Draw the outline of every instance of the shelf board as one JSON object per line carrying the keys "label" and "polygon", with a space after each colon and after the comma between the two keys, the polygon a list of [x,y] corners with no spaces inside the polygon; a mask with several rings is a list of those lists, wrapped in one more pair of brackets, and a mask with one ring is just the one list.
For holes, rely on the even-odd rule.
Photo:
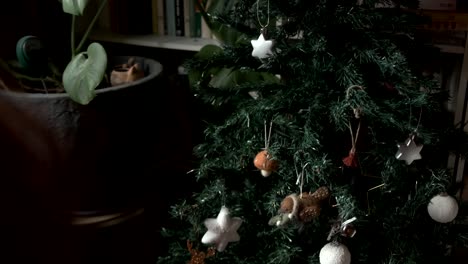
{"label": "shelf board", "polygon": [[459,54],[464,54],[465,52],[465,48],[462,46],[453,45],[447,44],[435,44],[434,46],[438,47],[442,53]]}
{"label": "shelf board", "polygon": [[94,41],[106,42],[123,44],[134,45],[148,47],[158,48],[179,50],[190,51],[199,51],[204,45],[210,44],[219,45],[219,42],[214,39],[198,38],[181,37],[169,36],[161,36],[153,34],[139,35],[130,35],[118,34],[110,32],[102,31],[95,31],[91,33],[89,38]]}
{"label": "shelf board", "polygon": [[[132,45],[148,47],[169,49],[191,51],[199,51],[204,45],[210,44],[219,45],[219,42],[214,39],[181,37],[161,36],[152,34],[142,35],[127,35],[119,34],[103,31],[95,31],[90,36],[90,40],[97,41],[115,43]],[[436,44],[435,46],[439,47],[443,53],[464,54],[464,47],[460,46],[441,44]]]}

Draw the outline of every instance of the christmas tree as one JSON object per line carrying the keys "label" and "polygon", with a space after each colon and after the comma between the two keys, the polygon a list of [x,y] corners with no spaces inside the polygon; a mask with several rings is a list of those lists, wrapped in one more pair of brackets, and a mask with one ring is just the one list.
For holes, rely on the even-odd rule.
{"label": "christmas tree", "polygon": [[159,263],[208,263],[265,264],[310,263],[333,264],[358,263],[449,263],[450,247],[461,245],[466,235],[454,230],[458,207],[451,171],[447,166],[447,156],[463,148],[465,141],[444,106],[448,97],[435,78],[423,68],[424,56],[436,54],[432,48],[423,49],[424,44],[416,34],[427,20],[417,11],[418,1],[333,0],[239,0],[235,1],[213,1],[211,5],[222,5],[223,12],[210,13],[205,17],[224,41],[222,47],[208,46],[187,63],[193,83],[193,90],[203,109],[205,126],[203,141],[194,148],[199,163],[188,175],[195,178],[199,187],[192,196],[172,206],[170,227],[162,229],[169,244],[168,254],[159,258]]}

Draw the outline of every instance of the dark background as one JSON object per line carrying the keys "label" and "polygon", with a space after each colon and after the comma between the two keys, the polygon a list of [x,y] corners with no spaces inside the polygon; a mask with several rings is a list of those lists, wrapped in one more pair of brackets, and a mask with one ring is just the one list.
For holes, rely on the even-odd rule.
{"label": "dark background", "polygon": [[[103,43],[109,56],[118,55],[141,56],[154,59],[164,65],[161,81],[157,88],[161,90],[159,97],[153,101],[165,110],[159,116],[155,116],[153,122],[160,130],[157,152],[162,153],[152,165],[157,173],[145,180],[144,201],[134,205],[135,210],[144,208],[145,212],[128,219],[118,219],[113,223],[105,225],[72,225],[72,219],[67,219],[59,229],[43,230],[36,230],[40,238],[27,242],[32,227],[24,228],[20,238],[26,240],[13,243],[7,239],[16,239],[7,236],[1,239],[2,243],[14,244],[18,253],[34,263],[41,263],[45,259],[50,263],[155,263],[159,252],[165,248],[159,235],[160,227],[170,225],[168,209],[177,199],[190,195],[190,188],[193,188],[193,178],[186,173],[192,169],[192,149],[200,137],[200,126],[194,101],[185,77],[177,73],[177,68],[186,59],[192,56],[193,52],[131,46],[117,44]],[[0,6],[0,58],[6,60],[15,59],[15,48],[17,40],[26,35],[36,35],[43,41],[50,57],[60,67],[65,66],[70,57],[70,15],[63,13],[60,2],[56,0],[16,0],[14,1],[1,1]],[[46,212],[34,212],[26,222],[44,219]],[[18,259],[2,260],[1,263],[24,263]],[[45,252],[39,257],[36,252]],[[10,201],[13,206],[16,201]],[[12,212],[2,212],[6,215]],[[47,254],[56,256],[41,256]],[[54,235],[55,231],[61,235]],[[41,229],[39,224],[36,228]]]}

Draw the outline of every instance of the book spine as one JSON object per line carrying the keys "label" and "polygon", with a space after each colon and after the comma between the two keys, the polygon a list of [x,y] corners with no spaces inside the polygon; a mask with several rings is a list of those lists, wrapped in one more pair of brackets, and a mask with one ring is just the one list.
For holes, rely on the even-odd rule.
{"label": "book spine", "polygon": [[[201,19],[201,37],[204,38],[210,39],[212,38],[212,34],[211,30],[208,25],[207,21],[206,21],[203,16]],[[207,0],[205,6],[205,7],[207,10],[210,4],[211,4],[211,0]]]}
{"label": "book spine", "polygon": [[165,24],[165,11],[164,0],[156,0],[157,2],[157,10],[158,28],[158,35],[162,35],[161,36],[166,34]]}
{"label": "book spine", "polygon": [[176,36],[184,36],[184,32],[185,32],[184,28],[185,24],[184,17],[184,1],[182,0],[175,0],[175,16],[176,32]]}
{"label": "book spine", "polygon": [[158,34],[159,27],[158,22],[159,24],[158,13],[158,0],[151,0],[151,8],[152,12],[151,13],[152,27],[152,31],[154,34]]}
{"label": "book spine", "polygon": [[191,37],[197,38],[201,38],[202,35],[201,32],[202,17],[201,12],[197,5],[196,6],[196,1],[202,1],[200,0],[191,0],[190,2],[192,5],[191,12],[193,12],[194,13],[190,16],[191,20]]}
{"label": "book spine", "polygon": [[167,31],[167,35],[170,36],[176,36],[176,31],[175,6],[175,0],[164,0],[165,2],[165,12]]}
{"label": "book spine", "polygon": [[193,6],[189,3],[193,1],[191,0],[183,0],[184,8],[184,13],[183,11],[184,19],[184,36],[189,37],[191,37],[191,32],[190,17],[191,13],[190,12],[190,8]]}

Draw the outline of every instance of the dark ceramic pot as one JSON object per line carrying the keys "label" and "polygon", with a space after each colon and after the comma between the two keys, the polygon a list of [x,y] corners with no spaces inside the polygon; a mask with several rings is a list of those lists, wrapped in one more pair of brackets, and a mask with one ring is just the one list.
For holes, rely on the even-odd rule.
{"label": "dark ceramic pot", "polygon": [[[156,122],[162,111],[159,101],[163,100],[160,90],[164,89],[161,83],[162,67],[160,63],[148,58],[135,57],[145,71],[145,77],[134,82],[112,87],[97,89],[97,95],[89,105],[80,105],[74,102],[65,94],[40,94],[0,91],[0,96],[8,100],[35,119],[46,128],[58,150],[60,158],[56,162],[62,171],[58,185],[64,195],[56,199],[65,199],[66,210],[83,214],[92,214],[99,212],[121,210],[134,207],[143,200],[145,186],[149,177],[154,177],[154,165],[157,161],[159,136]],[[129,57],[114,57],[109,65],[125,63]],[[24,166],[28,166],[26,160]]]}

